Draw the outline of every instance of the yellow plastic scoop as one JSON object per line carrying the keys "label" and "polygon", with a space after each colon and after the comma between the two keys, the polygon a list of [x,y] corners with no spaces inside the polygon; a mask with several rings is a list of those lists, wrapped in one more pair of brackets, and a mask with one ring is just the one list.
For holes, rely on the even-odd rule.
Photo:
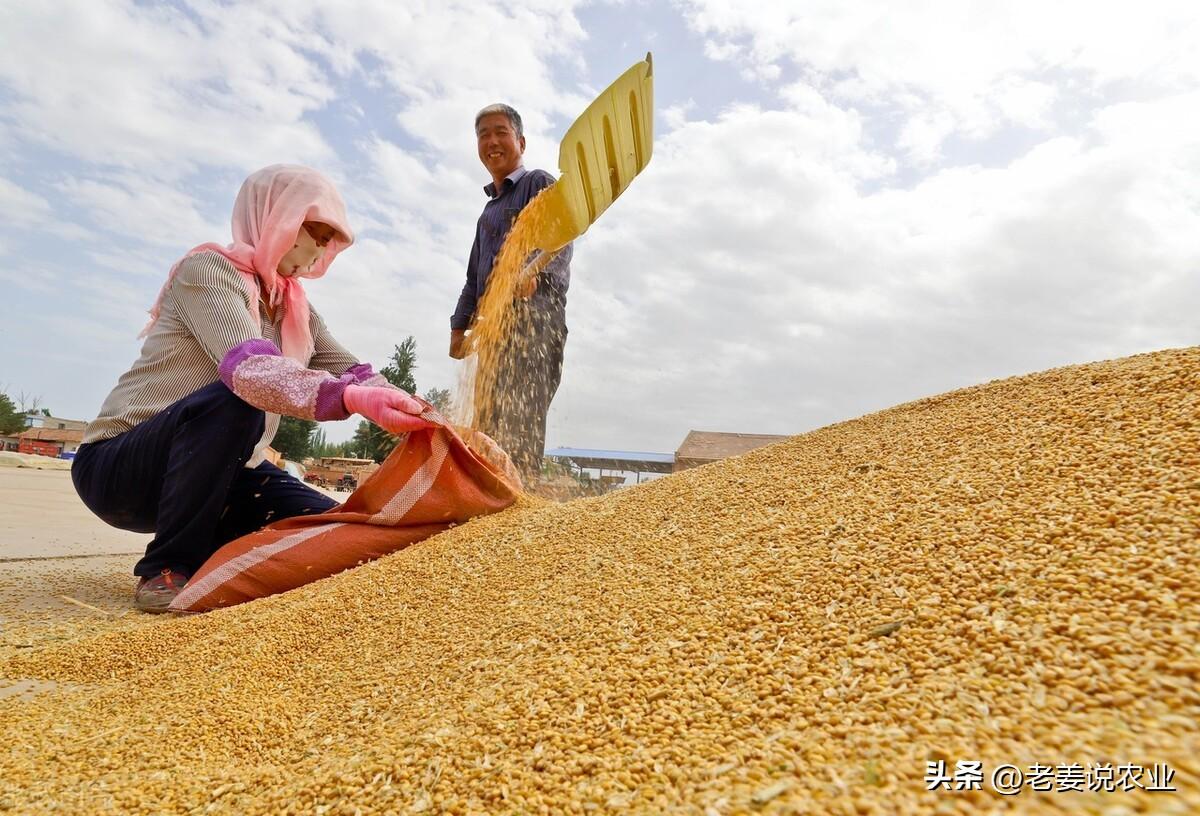
{"label": "yellow plastic scoop", "polygon": [[651,53],[636,63],[595,99],[566,132],[560,148],[559,163],[560,179],[538,198],[548,198],[546,226],[536,237],[536,246],[550,254],[582,235],[627,187],[650,161],[653,142],[653,90]]}

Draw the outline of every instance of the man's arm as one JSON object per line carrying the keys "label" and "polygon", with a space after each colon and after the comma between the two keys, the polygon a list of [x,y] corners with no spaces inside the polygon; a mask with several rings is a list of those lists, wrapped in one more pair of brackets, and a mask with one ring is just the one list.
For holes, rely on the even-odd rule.
{"label": "man's arm", "polygon": [[[570,272],[569,266],[573,253],[573,244],[568,244],[547,258],[540,252],[528,262],[526,269],[529,273],[518,283],[518,296],[527,299],[533,295],[540,284],[544,283],[560,294],[565,295],[569,286]],[[533,170],[529,194],[531,200],[556,181],[552,175],[542,170]]]}

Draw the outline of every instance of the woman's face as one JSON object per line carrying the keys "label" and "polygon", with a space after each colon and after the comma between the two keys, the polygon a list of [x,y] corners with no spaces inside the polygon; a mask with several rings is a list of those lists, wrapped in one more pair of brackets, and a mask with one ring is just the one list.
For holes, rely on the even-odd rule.
{"label": "woman's face", "polygon": [[305,221],[297,234],[293,248],[284,255],[277,267],[277,273],[282,276],[289,277],[305,272],[322,256],[329,241],[338,235],[337,230],[325,223]]}

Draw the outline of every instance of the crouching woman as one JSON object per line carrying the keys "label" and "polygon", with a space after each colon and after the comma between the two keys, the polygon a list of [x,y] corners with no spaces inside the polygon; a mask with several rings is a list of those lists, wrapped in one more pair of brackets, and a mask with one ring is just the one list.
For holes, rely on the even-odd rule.
{"label": "crouching woman", "polygon": [[136,568],[135,605],[148,612],[161,612],[207,558],[223,544],[280,519],[326,511],[338,503],[265,461],[264,450],[275,436],[280,415],[319,420],[338,420],[356,412],[394,434],[425,427],[422,404],[393,386],[339,344],[307,301],[300,279],[322,277],[336,256],[353,242],[342,199],[330,181],[316,171],[300,166],[275,165],[254,173],[244,183],[234,204],[231,245],[206,244],[193,248],[172,269],[151,312],[139,358],[121,378],[86,431],[72,468],[73,485],[86,505],[110,526],[154,535]]}

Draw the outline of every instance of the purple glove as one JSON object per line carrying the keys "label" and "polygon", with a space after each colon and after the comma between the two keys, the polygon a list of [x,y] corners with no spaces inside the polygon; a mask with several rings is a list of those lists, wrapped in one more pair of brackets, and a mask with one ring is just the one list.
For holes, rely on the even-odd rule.
{"label": "purple glove", "polygon": [[433,426],[418,416],[426,407],[403,391],[385,387],[348,385],[343,393],[343,401],[347,411],[359,414],[390,433],[398,434]]}

